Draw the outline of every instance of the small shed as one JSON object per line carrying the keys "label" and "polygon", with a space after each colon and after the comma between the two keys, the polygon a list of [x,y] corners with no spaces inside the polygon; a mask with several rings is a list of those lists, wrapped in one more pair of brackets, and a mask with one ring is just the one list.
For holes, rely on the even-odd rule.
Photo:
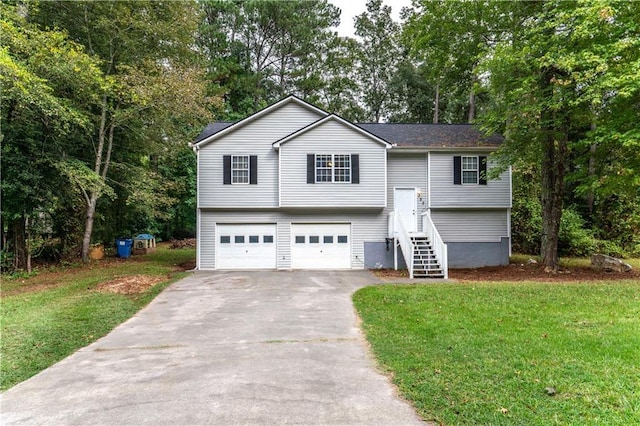
{"label": "small shed", "polygon": [[152,252],[156,250],[156,240],[154,236],[150,234],[140,234],[133,238],[133,254],[146,254]]}

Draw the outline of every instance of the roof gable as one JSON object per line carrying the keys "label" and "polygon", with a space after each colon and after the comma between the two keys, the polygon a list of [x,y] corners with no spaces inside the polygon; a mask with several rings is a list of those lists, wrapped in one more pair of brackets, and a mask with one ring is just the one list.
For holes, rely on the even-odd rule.
{"label": "roof gable", "polygon": [[392,147],[392,144],[370,132],[334,114],[331,114],[320,119],[277,141],[272,144],[274,148],[279,149],[280,146],[297,137],[318,127],[330,121],[334,121],[365,136],[388,149]]}
{"label": "roof gable", "polygon": [[329,114],[325,111],[312,105],[293,95],[291,95],[235,123],[225,122],[210,123],[205,129],[196,139],[192,144],[193,147],[199,148],[239,128],[289,104],[294,103],[300,106],[316,113],[323,118]]}

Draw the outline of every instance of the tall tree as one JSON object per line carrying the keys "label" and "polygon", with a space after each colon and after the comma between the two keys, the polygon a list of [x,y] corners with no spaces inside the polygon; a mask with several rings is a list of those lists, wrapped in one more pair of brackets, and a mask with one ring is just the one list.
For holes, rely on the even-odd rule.
{"label": "tall tree", "polygon": [[256,0],[245,1],[208,0],[200,3],[205,18],[200,30],[199,45],[208,57],[208,73],[213,82],[211,89],[224,95],[225,101],[224,116],[231,119],[240,118],[290,93],[305,98],[316,98],[326,84],[322,71],[328,47],[335,44],[336,34],[330,30],[339,22],[339,9],[324,0],[296,1]]}
{"label": "tall tree", "polygon": [[414,2],[414,9],[405,10],[406,23],[403,28],[402,41],[414,58],[423,68],[423,74],[432,89],[433,103],[433,122],[473,122],[477,115],[478,105],[476,93],[480,82],[477,66],[499,40],[509,36],[514,14],[510,12],[511,6],[508,2],[424,0]]}
{"label": "tall tree", "polygon": [[640,9],[628,2],[602,1],[590,2],[549,1],[537,3],[512,4],[517,13],[526,18],[509,39],[499,43],[486,60],[483,67],[489,78],[492,101],[489,113],[481,118],[488,130],[502,132],[507,140],[499,154],[504,164],[540,163],[542,216],[542,238],[541,253],[543,265],[552,269],[558,269],[558,236],[569,164],[583,145],[608,140],[599,148],[602,154],[625,152],[632,155],[614,163],[621,178],[605,179],[615,187],[622,190],[622,182],[637,186],[639,138],[636,124],[639,117],[637,108],[640,91],[637,74],[640,57]]}
{"label": "tall tree", "polygon": [[[68,195],[68,185],[61,170],[69,170],[74,164],[70,159],[78,151],[73,141],[78,137],[86,138],[92,132],[91,109],[98,104],[99,95],[105,82],[97,61],[86,54],[81,46],[69,40],[66,34],[59,31],[39,29],[27,20],[30,10],[25,4],[19,12],[15,6],[2,3],[0,23],[4,41],[0,51],[1,114],[2,166],[2,232],[7,227],[10,236],[8,245],[2,247],[3,252],[12,252],[14,269],[31,270],[31,253],[33,248],[31,232],[44,217],[49,215],[61,206]],[[76,166],[78,180],[84,178],[87,185],[93,184],[85,169]]]}
{"label": "tall tree", "polygon": [[82,241],[82,258],[87,258],[92,236],[97,204],[110,182],[119,182],[118,178],[113,179],[109,174],[114,156],[120,153],[143,151],[142,155],[151,155],[156,146],[172,141],[177,136],[184,135],[185,125],[206,121],[208,114],[208,99],[204,96],[202,76],[195,66],[193,47],[198,18],[196,5],[192,2],[154,2],[150,1],[120,2],[46,2],[42,3],[35,18],[43,26],[64,28],[73,39],[85,46],[89,53],[101,59],[102,70],[108,79],[93,117],[95,132],[91,152],[80,160],[91,169],[94,177],[103,186],[80,187],[86,207],[85,231]]}
{"label": "tall tree", "polygon": [[378,122],[384,117],[390,113],[391,105],[389,93],[390,84],[396,72],[400,56],[400,50],[398,44],[398,38],[401,27],[391,18],[391,7],[382,5],[382,0],[367,0],[367,10],[355,18],[355,35],[360,38],[359,45],[358,65],[357,70],[363,104],[367,114],[367,119],[374,122]]}

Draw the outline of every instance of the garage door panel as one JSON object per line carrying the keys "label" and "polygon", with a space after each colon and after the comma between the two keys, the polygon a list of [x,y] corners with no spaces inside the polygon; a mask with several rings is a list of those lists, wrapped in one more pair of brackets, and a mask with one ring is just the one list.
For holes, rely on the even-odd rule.
{"label": "garage door panel", "polygon": [[218,224],[217,259],[218,269],[271,269],[276,268],[276,245],[275,241],[276,229],[276,224]]}
{"label": "garage door panel", "polygon": [[338,224],[292,224],[292,268],[297,269],[351,269],[351,239],[350,224],[339,223]]}

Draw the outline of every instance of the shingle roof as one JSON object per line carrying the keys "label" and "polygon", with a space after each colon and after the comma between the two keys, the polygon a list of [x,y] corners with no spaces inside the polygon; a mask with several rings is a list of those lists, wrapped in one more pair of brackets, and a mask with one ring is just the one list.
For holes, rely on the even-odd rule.
{"label": "shingle roof", "polygon": [[199,142],[212,135],[217,133],[234,124],[234,122],[228,122],[218,121],[220,122],[209,123],[206,127],[195,139],[194,143]]}
{"label": "shingle roof", "polygon": [[[475,126],[468,124],[416,124],[394,123],[355,123],[355,125],[380,138],[399,147],[423,147],[436,148],[459,147],[498,147],[503,141],[503,137],[496,134],[486,137]],[[208,125],[195,139],[196,143],[231,126],[235,122],[215,122]]]}
{"label": "shingle roof", "polygon": [[415,124],[393,123],[360,123],[356,125],[381,138],[400,147],[428,147],[432,148],[447,147],[498,147],[503,141],[503,137],[497,134],[487,137],[474,126],[469,124]]}

